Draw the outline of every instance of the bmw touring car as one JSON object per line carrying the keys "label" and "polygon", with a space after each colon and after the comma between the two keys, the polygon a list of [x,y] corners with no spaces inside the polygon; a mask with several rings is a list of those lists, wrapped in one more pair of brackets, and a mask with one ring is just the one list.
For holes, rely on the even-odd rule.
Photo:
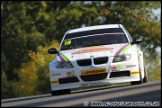
{"label": "bmw touring car", "polygon": [[143,57],[143,53],[137,45],[142,42],[143,38],[144,37],[140,36],[134,39],[133,40],[131,36],[124,26],[121,24],[109,24],[103,25],[92,26],[74,29],[67,31],[63,37],[61,41],[59,49],[54,48],[50,48],[48,51],[49,54],[56,54],[56,57],[49,64],[50,79],[51,87],[51,94],[54,95],[62,94],[66,93],[70,93],[72,88],[76,88],[108,84],[127,82],[130,82],[132,85],[146,83],[147,81],[147,73],[144,62]]}

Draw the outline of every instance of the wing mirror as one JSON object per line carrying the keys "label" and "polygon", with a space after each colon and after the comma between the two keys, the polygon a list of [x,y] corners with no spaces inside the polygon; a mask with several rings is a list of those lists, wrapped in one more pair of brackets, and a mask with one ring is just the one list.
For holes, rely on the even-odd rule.
{"label": "wing mirror", "polygon": [[140,37],[135,38],[132,43],[133,44],[138,44],[142,42],[143,40],[143,36],[138,36]]}
{"label": "wing mirror", "polygon": [[58,52],[56,48],[50,48],[48,51],[49,54],[57,54]]}

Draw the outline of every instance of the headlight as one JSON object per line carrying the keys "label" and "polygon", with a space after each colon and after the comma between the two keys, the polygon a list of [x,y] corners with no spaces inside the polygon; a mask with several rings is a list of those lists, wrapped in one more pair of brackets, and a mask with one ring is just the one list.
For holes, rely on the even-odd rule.
{"label": "headlight", "polygon": [[71,62],[56,62],[55,64],[56,68],[73,68],[73,64],[72,66]]}
{"label": "headlight", "polygon": [[131,58],[131,54],[122,54],[124,55],[115,56],[113,60],[113,63],[117,62],[126,61],[130,59]]}

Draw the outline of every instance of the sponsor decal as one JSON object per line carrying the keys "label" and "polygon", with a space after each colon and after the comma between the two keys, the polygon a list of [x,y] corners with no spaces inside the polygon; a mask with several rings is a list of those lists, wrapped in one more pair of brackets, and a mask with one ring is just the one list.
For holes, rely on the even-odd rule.
{"label": "sponsor decal", "polygon": [[129,43],[126,44],[117,51],[114,56],[116,56],[124,54],[132,45]]}
{"label": "sponsor decal", "polygon": [[111,71],[117,71],[121,69],[120,65],[115,65],[117,66],[111,66]]}
{"label": "sponsor decal", "polygon": [[58,84],[59,83],[58,80],[52,80],[51,83],[54,84]]}
{"label": "sponsor decal", "polygon": [[100,85],[107,84],[109,82],[93,82],[89,83],[89,86]]}
{"label": "sponsor decal", "polygon": [[69,62],[70,61],[64,54],[60,53],[59,57],[58,55],[59,61],[63,62],[66,61],[64,62]]}
{"label": "sponsor decal", "polygon": [[68,77],[75,76],[75,71],[73,69],[72,71],[66,72],[66,76]]}
{"label": "sponsor decal", "polygon": [[105,51],[109,50],[113,50],[113,48],[102,47],[100,48],[101,47],[97,47],[95,48],[85,49],[71,53],[74,54],[80,54],[94,52]]}
{"label": "sponsor decal", "polygon": [[108,84],[110,82],[92,82],[88,83],[83,83],[82,82],[81,87],[92,86],[99,85]]}
{"label": "sponsor decal", "polygon": [[81,74],[82,76],[89,75],[97,74],[106,73],[106,68],[98,68],[98,69],[84,70],[81,71]]}
{"label": "sponsor decal", "polygon": [[132,74],[130,75],[135,74],[139,74],[139,71],[135,71],[130,73]]}
{"label": "sponsor decal", "polygon": [[60,76],[62,74],[60,73],[54,73],[56,74],[52,74],[52,76]]}
{"label": "sponsor decal", "polygon": [[126,65],[126,68],[129,68],[136,67],[136,65]]}

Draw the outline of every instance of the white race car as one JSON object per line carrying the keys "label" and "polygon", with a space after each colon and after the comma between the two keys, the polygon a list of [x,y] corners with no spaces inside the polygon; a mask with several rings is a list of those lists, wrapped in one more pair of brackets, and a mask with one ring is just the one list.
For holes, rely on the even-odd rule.
{"label": "white race car", "polygon": [[50,78],[51,86],[51,94],[54,95],[62,94],[66,93],[70,93],[72,88],[76,88],[83,87],[100,85],[107,84],[127,82],[131,82],[131,84],[139,84],[147,82],[147,72],[144,67],[143,52],[138,48],[137,44],[142,42],[142,36],[139,37],[133,40],[128,32],[122,24],[108,24],[106,25],[102,25],[86,27],[70,30],[66,32],[60,44],[59,50],[57,52],[56,48],[52,48],[48,50],[48,54],[57,54],[54,60],[49,63]]}

